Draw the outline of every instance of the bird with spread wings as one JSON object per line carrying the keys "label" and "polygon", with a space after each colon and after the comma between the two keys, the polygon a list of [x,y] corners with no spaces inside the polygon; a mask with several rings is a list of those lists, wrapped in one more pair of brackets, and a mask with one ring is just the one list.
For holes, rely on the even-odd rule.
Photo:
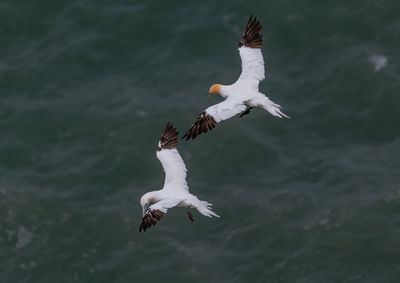
{"label": "bird with spread wings", "polygon": [[195,208],[202,214],[209,217],[220,217],[211,210],[211,204],[206,201],[199,200],[196,196],[190,193],[186,180],[186,167],[182,158],[177,149],[178,143],[178,133],[171,123],[168,123],[165,128],[159,141],[156,152],[157,157],[160,161],[165,172],[165,178],[164,185],[162,189],[145,193],[140,200],[143,211],[143,218],[139,228],[139,232],[148,230],[152,225],[156,225],[159,220],[163,217],[169,208],[178,207],[182,207],[187,208],[188,217],[191,221],[195,221],[190,209]]}
{"label": "bird with spread wings", "polygon": [[202,133],[206,133],[216,127],[216,124],[222,121],[241,113],[240,117],[249,114],[252,107],[259,107],[266,110],[274,116],[281,118],[284,117],[289,118],[280,109],[281,107],[259,91],[259,82],[265,79],[264,61],[261,50],[262,44],[261,26],[259,21],[254,17],[250,16],[239,44],[239,52],[242,64],[242,73],[236,82],[230,85],[214,84],[210,87],[209,92],[210,95],[220,94],[225,100],[206,109],[200,115],[183,137],[187,140],[195,138]]}

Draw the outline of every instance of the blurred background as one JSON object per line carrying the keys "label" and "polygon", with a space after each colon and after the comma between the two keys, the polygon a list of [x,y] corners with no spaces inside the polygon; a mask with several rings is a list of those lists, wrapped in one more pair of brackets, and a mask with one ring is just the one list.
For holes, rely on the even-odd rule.
{"label": "blurred background", "polygon": [[[400,2],[385,0],[318,1],[314,0],[228,1],[19,1],[3,0],[0,4],[0,176],[0,282],[8,282],[388,282],[399,282],[400,274],[400,99],[399,86],[400,64]],[[232,84],[241,73],[237,45],[251,12],[262,22],[264,44],[262,49],[266,65],[266,80],[260,84],[260,90],[281,106],[290,119],[279,119],[255,108],[250,115],[221,122],[213,131],[190,142],[180,141],[179,149],[188,169],[188,183],[192,193],[211,203],[221,219],[209,219],[194,211],[195,223],[189,222],[185,209],[171,209],[158,225],[145,233],[138,233],[142,215],[139,199],[145,192],[163,187],[164,174],[155,153],[157,142],[167,122],[172,122],[182,135],[208,105],[223,101],[219,96],[207,101],[209,86],[214,83]]]}

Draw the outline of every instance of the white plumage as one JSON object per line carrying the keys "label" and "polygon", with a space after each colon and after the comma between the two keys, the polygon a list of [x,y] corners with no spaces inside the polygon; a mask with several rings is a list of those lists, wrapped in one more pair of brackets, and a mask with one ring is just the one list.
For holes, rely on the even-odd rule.
{"label": "white plumage", "polygon": [[211,210],[211,204],[206,201],[201,201],[194,195],[190,193],[186,180],[186,173],[187,169],[181,156],[176,148],[178,145],[178,133],[172,124],[168,123],[159,141],[156,154],[161,163],[165,173],[164,187],[160,190],[148,192],[141,197],[140,203],[143,209],[143,219],[139,231],[145,230],[154,225],[162,218],[169,208],[176,207],[184,207],[188,208],[188,217],[193,221],[193,216],[190,211],[190,208],[196,208],[202,214],[209,217],[213,216],[220,217]]}
{"label": "white plumage", "polygon": [[260,48],[251,48],[243,46],[238,48],[242,63],[242,72],[238,80],[253,80],[257,81],[257,86],[260,81],[265,80],[265,72],[263,56]]}
{"label": "white plumage", "polygon": [[157,157],[161,163],[165,173],[165,180],[163,190],[166,191],[180,190],[187,193],[189,189],[186,180],[186,172],[187,170],[182,158],[177,149],[164,149],[156,152]]}
{"label": "white plumage", "polygon": [[211,95],[219,94],[226,99],[222,102],[207,108],[192,125],[190,129],[185,133],[184,138],[188,139],[197,137],[200,133],[205,133],[214,128],[219,122],[230,118],[242,112],[241,117],[250,113],[250,109],[254,107],[258,107],[266,110],[274,116],[281,118],[288,117],[280,109],[281,107],[259,91],[259,82],[265,79],[265,72],[263,56],[261,50],[262,43],[261,26],[259,22],[251,17],[250,18],[244,32],[238,48],[242,64],[242,70],[241,74],[235,83],[229,85],[213,84],[209,91]]}
{"label": "white plumage", "polygon": [[207,108],[205,111],[208,114],[212,116],[217,123],[223,120],[229,119],[231,117],[239,113],[243,112],[246,108],[246,107],[242,102],[241,100],[233,98],[228,98],[224,101],[222,102]]}

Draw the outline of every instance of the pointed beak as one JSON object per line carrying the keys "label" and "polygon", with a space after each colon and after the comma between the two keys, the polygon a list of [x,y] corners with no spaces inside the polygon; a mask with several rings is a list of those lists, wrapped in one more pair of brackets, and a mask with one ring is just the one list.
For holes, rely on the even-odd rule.
{"label": "pointed beak", "polygon": [[208,96],[208,102],[212,97],[213,95],[210,93]]}

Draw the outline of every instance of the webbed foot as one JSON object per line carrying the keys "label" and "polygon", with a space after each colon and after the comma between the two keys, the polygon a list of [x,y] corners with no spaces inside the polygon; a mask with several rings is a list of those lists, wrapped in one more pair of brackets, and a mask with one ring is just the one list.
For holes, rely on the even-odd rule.
{"label": "webbed foot", "polygon": [[190,206],[188,206],[188,212],[187,212],[189,219],[193,222],[194,222],[194,218],[193,215],[190,210]]}
{"label": "webbed foot", "polygon": [[249,107],[239,116],[242,117],[250,113],[250,110],[254,107]]}

